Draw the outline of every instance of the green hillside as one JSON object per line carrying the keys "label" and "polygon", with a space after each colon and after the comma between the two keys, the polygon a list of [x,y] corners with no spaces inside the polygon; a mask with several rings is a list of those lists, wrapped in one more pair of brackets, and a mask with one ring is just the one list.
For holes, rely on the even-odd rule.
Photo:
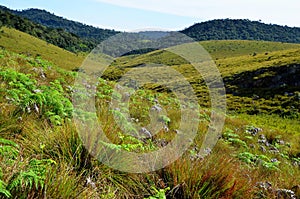
{"label": "green hillside", "polygon": [[12,11],[5,7],[0,6],[0,26],[4,26],[17,29],[18,30],[29,34],[33,36],[65,49],[74,52],[79,52],[83,51],[87,52],[94,48],[96,45],[94,42],[81,38],[74,34],[67,32],[62,29],[56,29],[47,27],[33,22],[25,18],[23,18],[12,13]]}
{"label": "green hillside", "polygon": [[194,25],[183,30],[181,32],[193,38],[198,41],[215,40],[253,40],[272,41],[281,42],[296,43],[300,43],[300,27],[294,27],[282,26],[274,24],[265,24],[261,22],[257,21],[253,21],[242,19],[218,19],[194,24]]}
{"label": "green hillside", "polygon": [[[270,57],[268,53],[274,53],[279,56],[285,52],[281,53],[280,51],[289,50],[296,50],[300,48],[300,44],[295,44],[276,42],[259,41],[237,40],[218,40],[214,41],[203,41],[199,43],[210,55],[217,63],[222,59],[222,64],[227,64],[225,60],[228,58],[231,62],[232,59],[241,59],[250,61],[262,56]],[[122,62],[127,62],[130,58],[130,63],[127,65],[136,65],[140,64],[144,62],[148,62],[152,61],[155,63],[162,63],[168,65],[178,65],[186,63],[184,60],[171,54],[167,52],[159,51],[155,51],[144,55],[136,56],[130,57],[128,58],[124,57],[118,59]],[[237,70],[241,70],[238,67]],[[239,60],[236,60],[237,63]]]}
{"label": "green hillside", "polygon": [[[115,60],[101,78],[96,76],[96,85],[81,66],[86,54],[75,54],[12,28],[2,27],[0,33],[0,199],[15,198],[103,198],[180,199],[209,198],[255,198],[259,199],[300,198],[300,148],[300,45],[276,42],[237,40],[219,41],[203,41],[199,43],[209,52],[221,74],[226,87],[227,111],[224,115],[225,123],[221,132],[213,136],[207,133],[209,129],[216,133],[219,126],[212,126],[212,122],[222,120],[222,113],[210,109],[211,98],[201,75],[184,59],[165,50],[157,50],[147,53],[122,56]],[[189,101],[185,94],[182,102],[165,86],[158,84],[146,84],[138,88],[132,80],[129,91],[123,86],[117,85],[117,81],[128,71],[153,63],[162,64],[170,66],[185,77],[195,91],[199,103]],[[118,159],[123,152],[134,154],[146,154],[163,150],[167,146],[173,145],[175,138],[182,138],[175,149],[169,153],[158,153],[163,155],[162,162],[173,156],[185,142],[190,144],[180,158],[163,168],[156,171],[139,173],[127,173],[125,169],[138,169],[153,168],[154,163],[161,163],[157,157],[146,159],[142,163],[138,160],[125,157]],[[111,161],[115,154],[119,161],[117,165],[122,171],[113,169],[102,161]],[[162,65],[158,74],[171,78]],[[217,141],[215,146],[202,145],[213,138]],[[144,79],[151,78],[145,71],[139,71]],[[102,124],[94,127],[93,119]],[[96,114],[90,111],[90,105],[95,108]],[[191,132],[196,134],[195,139],[190,138]],[[186,87],[179,87],[183,92]],[[96,70],[92,75],[98,75]],[[94,64],[96,60],[89,60]],[[106,139],[102,139],[104,132]]]}
{"label": "green hillside", "polygon": [[44,59],[48,60],[60,67],[67,69],[73,69],[79,67],[84,59],[84,56],[79,54],[75,54],[53,45],[46,42],[35,37],[31,36],[27,34],[11,28],[2,27],[0,34],[0,46],[3,48],[15,53],[24,54],[33,57],[40,57]]}
{"label": "green hillside", "polygon": [[298,49],[300,48],[300,44],[296,44],[277,42],[260,41],[238,40],[217,40],[215,41],[203,41],[199,43],[211,54],[211,56],[215,59],[220,59],[228,57],[233,57],[237,56],[248,55],[263,54],[263,53],[267,54],[271,52],[292,49]]}
{"label": "green hillside", "polygon": [[[284,116],[298,117],[300,110],[299,96],[300,62],[300,44],[288,44],[272,42],[252,41],[206,41],[200,43],[211,55],[215,60],[215,62],[223,78],[225,84],[227,95],[228,110],[236,112],[244,112],[252,114],[261,113],[275,113]],[[112,67],[107,70],[103,77],[113,80],[117,80],[124,74],[134,68],[151,63],[162,64],[171,66],[185,76],[187,80],[191,83],[199,98],[199,103],[204,106],[210,106],[210,101],[209,94],[201,76],[197,71],[182,58],[167,51],[160,50],[137,56],[122,57],[115,61]],[[161,90],[161,86],[155,86],[150,88]],[[165,74],[162,69],[161,74]]]}
{"label": "green hillside", "polygon": [[[89,154],[72,119],[74,113],[70,95],[74,94],[81,98],[84,106],[89,100],[88,96],[81,93],[84,88],[91,88],[87,83],[75,87],[71,83],[79,73],[66,71],[44,60],[17,54],[4,50],[0,50],[0,102],[1,106],[0,117],[0,171],[0,198],[21,198],[30,196],[34,198],[130,198],[134,197],[141,198],[162,197],[166,195],[170,198],[217,198],[221,197],[234,198],[276,198],[277,194],[291,194],[282,190],[292,190],[295,196],[300,197],[297,186],[300,182],[295,176],[300,176],[299,138],[300,126],[298,118],[283,118],[277,115],[261,114],[253,115],[232,113],[227,115],[224,129],[217,144],[209,155],[205,158],[200,155],[200,149],[203,139],[211,120],[210,110],[204,107],[200,108],[198,133],[192,144],[181,158],[165,168],[157,171],[141,174],[130,174],[114,170],[103,164]],[[112,95],[112,91],[116,83],[100,79],[96,93],[97,99],[96,103],[98,115],[106,134],[113,143],[106,143],[109,148],[138,153],[144,153],[161,149],[175,137],[181,117],[178,102],[173,96],[166,93],[158,93],[152,90],[144,89],[138,89],[130,98],[130,107],[123,106],[121,111],[128,111],[133,118],[142,126],[146,125],[149,121],[148,113],[150,108],[158,104],[166,111],[162,121],[168,129],[162,129],[151,139],[138,139],[122,131],[115,120],[112,111],[107,111],[110,105],[109,101],[122,97],[123,93],[118,91]],[[284,60],[289,53],[299,58],[299,53],[292,50],[273,52]],[[89,112],[79,112],[83,117],[83,121],[89,120]],[[265,182],[272,183],[272,189],[264,189]],[[116,109],[118,116],[126,118],[124,114]],[[141,57],[149,56],[154,55],[150,53]],[[248,62],[255,62],[248,57]],[[169,59],[164,55],[164,60]]]}
{"label": "green hillside", "polygon": [[44,10],[34,9],[26,9],[28,10],[16,11],[11,11],[15,14],[26,18],[34,22],[48,27],[55,28],[60,28],[66,30],[66,31],[77,35],[82,38],[91,39],[97,43],[99,43],[104,40],[114,35],[119,33],[119,31],[98,28],[91,26],[82,24],[82,23],[69,20],[62,17],[57,16],[48,12]]}

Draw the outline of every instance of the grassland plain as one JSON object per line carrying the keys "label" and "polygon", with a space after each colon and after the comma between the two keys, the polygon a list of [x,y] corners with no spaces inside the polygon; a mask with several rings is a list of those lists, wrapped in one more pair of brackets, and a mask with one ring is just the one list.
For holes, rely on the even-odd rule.
{"label": "grassland plain", "polygon": [[[0,51],[0,104],[0,198],[204,198],[285,198],[300,197],[299,189],[300,181],[300,153],[299,120],[298,116],[284,118],[278,114],[269,115],[256,113],[252,115],[239,113],[240,105],[248,99],[252,103],[253,97],[245,97],[241,94],[229,96],[229,100],[236,102],[234,106],[237,110],[228,114],[223,132],[216,146],[208,156],[204,158],[199,155],[199,149],[210,122],[209,95],[201,98],[207,100],[207,106],[200,106],[198,134],[190,147],[182,157],[167,167],[155,172],[140,174],[129,174],[114,170],[106,166],[90,155],[82,142],[72,119],[72,114],[81,114],[83,118],[89,119],[89,113],[72,113],[71,97],[73,93],[83,98],[87,97],[80,91],[91,86],[86,82],[82,88],[72,88],[72,82],[79,72],[69,71],[77,67],[63,59],[58,62],[48,59],[47,51],[39,52],[40,45],[30,55],[18,50],[16,43],[12,43]],[[98,116],[103,125],[103,130],[112,141],[106,146],[119,150],[141,153],[159,149],[168,144],[175,135],[180,117],[178,103],[171,94],[156,91],[150,87],[138,90],[130,98],[130,108],[122,107],[133,118],[128,118],[118,110],[110,111],[108,101],[124,97],[121,93],[113,93],[116,82],[100,79],[96,95]],[[220,46],[212,53],[224,78],[237,77],[244,72],[253,72],[263,68],[282,67],[299,64],[299,45],[262,42],[234,41],[212,41],[211,45],[207,42],[203,42],[206,49],[214,49],[213,45]],[[167,52],[156,51],[149,54],[118,58],[105,76],[113,80],[131,68],[150,61],[171,65],[185,76],[199,93],[207,92],[199,75],[195,76],[191,67],[183,60]],[[167,128],[162,129],[151,139],[138,139],[123,132],[114,119],[115,115],[129,119],[142,125],[149,123],[148,111],[157,103],[166,111],[159,119]],[[239,49],[248,48],[246,50],[227,52],[227,42]],[[30,50],[29,42],[24,42],[22,38],[14,37]],[[65,51],[57,50],[59,56],[70,56]],[[264,76],[258,73],[255,77],[262,78],[269,75],[277,76],[276,72]],[[294,91],[293,97],[278,93],[284,97],[298,100]],[[256,103],[257,107],[265,105],[266,100]],[[118,71],[113,70],[117,65]],[[1,39],[8,38],[1,35]],[[4,43],[9,41],[0,39]],[[233,86],[234,82],[228,80]],[[280,101],[278,107],[283,105]],[[4,34],[9,30],[4,29]]]}

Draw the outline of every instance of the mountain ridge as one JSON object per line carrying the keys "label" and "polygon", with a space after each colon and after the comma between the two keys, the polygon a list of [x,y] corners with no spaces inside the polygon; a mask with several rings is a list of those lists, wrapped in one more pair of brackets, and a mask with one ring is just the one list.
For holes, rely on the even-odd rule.
{"label": "mountain ridge", "polygon": [[[295,27],[283,26],[275,24],[268,24],[257,21],[252,21],[248,19],[216,19],[195,24],[185,29],[178,31],[189,36],[197,41],[214,40],[257,40],[281,42],[292,43],[300,43],[300,27]],[[32,21],[51,28],[61,28],[82,38],[91,40],[98,43],[113,35],[120,33],[119,31],[97,28],[90,25],[86,25],[80,22],[76,22],[65,18],[54,15],[47,11],[33,8],[20,11],[11,11],[15,14],[27,18]]]}
{"label": "mountain ridge", "polygon": [[48,27],[55,28],[59,28],[63,29],[68,32],[75,34],[80,37],[83,38],[91,39],[95,42],[100,42],[108,38],[109,37],[114,35],[120,33],[120,31],[117,31],[108,29],[104,29],[96,27],[79,22],[67,19],[68,18],[61,17],[51,13],[45,10],[35,9],[37,8],[30,8],[32,9],[28,9],[20,11],[12,11],[13,13],[17,15],[28,19],[34,22]]}
{"label": "mountain ridge", "polygon": [[0,27],[5,26],[9,28],[14,28],[18,30],[29,34],[33,36],[43,40],[47,42],[72,52],[85,52],[89,51],[95,47],[95,43],[85,39],[83,39],[76,35],[72,33],[67,32],[62,29],[57,29],[38,24],[34,22],[23,17],[18,16],[13,14],[11,10],[3,6],[0,6]]}
{"label": "mountain ridge", "polygon": [[189,36],[198,41],[213,40],[256,40],[271,41],[293,43],[300,43],[300,28],[294,27],[282,26],[274,24],[266,24],[259,21],[251,21],[247,19],[216,19],[218,20],[213,20],[195,24],[181,31],[183,33]]}

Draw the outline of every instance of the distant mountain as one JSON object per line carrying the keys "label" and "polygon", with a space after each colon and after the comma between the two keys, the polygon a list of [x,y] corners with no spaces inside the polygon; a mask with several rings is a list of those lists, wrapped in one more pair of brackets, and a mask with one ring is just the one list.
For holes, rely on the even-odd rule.
{"label": "distant mountain", "polygon": [[[21,11],[12,10],[0,5],[1,15],[0,25],[2,24],[30,34],[55,45],[73,52],[77,52],[82,51],[87,52],[91,51],[95,47],[104,40],[121,32],[113,30],[99,28],[66,19],[55,15],[45,10],[33,9],[29,9]],[[257,21],[224,19],[214,20],[196,24],[180,32],[185,34],[198,41],[215,40],[249,40],[270,41],[292,43],[300,43],[300,28],[261,23]],[[122,46],[120,52],[130,49],[139,49],[125,54],[141,54],[170,45],[170,41],[175,44],[182,43],[182,41],[173,41],[174,32],[152,31],[145,31],[137,33],[127,33],[122,36],[127,39],[130,38],[132,42],[128,42],[128,46]],[[117,52],[113,54],[120,54],[117,49],[109,49],[108,52]],[[147,43],[147,48],[144,49],[145,43]],[[168,44],[164,44],[164,41],[168,41]],[[115,47],[118,47],[117,42]]]}
{"label": "distant mountain", "polygon": [[[265,24],[257,21],[224,19],[214,20],[201,23],[198,23],[182,31],[181,32],[193,38],[198,41],[213,40],[258,40],[293,43],[300,43],[300,28],[294,28],[286,26],[282,26],[271,24]],[[99,43],[109,37],[119,33],[118,31],[98,28],[73,21],[54,15],[47,11],[38,9],[28,9],[21,11],[12,11],[17,15],[27,18],[32,21],[51,28],[61,28],[82,38],[91,40],[94,42]],[[167,32],[159,31],[146,31],[144,32],[140,32],[140,34],[154,40],[168,34]]]}
{"label": "distant mountain", "polygon": [[33,22],[25,18],[15,15],[12,10],[2,6],[0,6],[0,26],[5,26],[10,28],[14,28],[25,33],[27,33],[33,36],[48,42],[52,44],[72,52],[83,52],[81,51],[87,52],[94,48],[97,45],[93,42],[85,39],[83,39],[76,35],[72,33],[66,32],[65,30],[61,29],[50,28]]}
{"label": "distant mountain", "polygon": [[36,9],[26,9],[28,10],[18,11],[13,11],[13,13],[22,17],[24,17],[34,22],[48,27],[55,28],[60,28],[66,31],[74,34],[82,38],[92,40],[95,42],[99,43],[107,38],[116,34],[119,33],[118,31],[106,29],[97,28],[89,25],[87,25],[60,17],[50,13],[50,12],[44,10]]}
{"label": "distant mountain", "polygon": [[213,40],[258,40],[271,41],[293,43],[300,43],[300,28],[294,27],[282,26],[270,24],[265,24],[257,21],[243,20],[222,19],[218,20],[213,20],[201,23],[198,23],[182,31],[181,32],[193,38],[198,41]]}

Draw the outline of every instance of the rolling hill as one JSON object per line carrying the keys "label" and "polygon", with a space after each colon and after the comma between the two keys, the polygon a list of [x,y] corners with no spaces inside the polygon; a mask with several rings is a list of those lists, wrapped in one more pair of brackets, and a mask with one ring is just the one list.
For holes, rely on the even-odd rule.
{"label": "rolling hill", "polygon": [[82,38],[89,39],[93,40],[94,42],[99,43],[104,40],[114,35],[119,33],[119,31],[98,28],[88,25],[83,24],[79,22],[72,21],[62,17],[57,16],[48,12],[44,10],[36,9],[26,9],[28,10],[18,11],[14,11],[12,10],[10,11],[17,15],[28,19],[34,22],[48,27],[55,28],[59,28],[71,33],[72,33]]}
{"label": "rolling hill", "polygon": [[[218,20],[213,20],[195,24],[181,31],[179,31],[198,41],[215,40],[252,40],[273,41],[277,42],[300,43],[300,28],[295,27],[281,26],[274,24],[266,24],[256,21],[228,19],[222,19]],[[120,32],[114,30],[110,30],[97,28],[77,22],[72,21],[52,14],[44,10],[34,9],[26,9],[28,10],[19,11],[9,10],[17,15],[27,18],[36,23],[53,28],[60,28],[69,32],[77,35],[82,38],[91,40],[98,43]],[[154,37],[165,34],[164,32],[148,32],[147,37]]]}
{"label": "rolling hill", "polygon": [[66,69],[71,70],[75,68],[79,67],[84,59],[84,55],[80,54],[75,54],[51,44],[47,43],[47,42],[15,29],[11,28],[2,27],[0,34],[0,45],[2,49],[5,49],[11,52],[14,52],[19,54],[23,54],[27,56],[36,57],[40,57],[51,62],[60,67]]}
{"label": "rolling hill", "polygon": [[[271,101],[271,108],[287,111],[290,102],[299,103],[299,95],[295,91],[292,96],[279,93],[280,97],[269,100],[260,98],[248,98],[238,93],[234,96],[228,95],[229,108],[231,111],[226,114],[225,126],[215,146],[205,158],[200,154],[203,138],[212,119],[209,109],[202,106],[206,99],[200,96],[205,94],[205,89],[187,63],[176,62],[173,68],[183,73],[199,95],[200,102],[199,125],[196,138],[192,141],[191,145],[178,160],[164,168],[154,172],[135,174],[117,171],[100,162],[90,154],[81,136],[85,135],[86,131],[82,134],[72,119],[77,112],[73,112],[72,99],[71,95],[78,95],[86,105],[88,97],[84,90],[92,88],[88,82],[75,86],[70,82],[81,72],[70,72],[57,67],[42,58],[14,53],[0,49],[0,106],[0,148],[0,168],[4,175],[0,175],[0,198],[23,198],[29,195],[33,198],[109,198],[150,198],[159,194],[171,198],[217,198],[221,196],[225,198],[276,198],[278,193],[290,196],[300,196],[298,187],[300,170],[299,141],[300,124],[296,113],[294,119],[290,113],[282,117],[267,109],[263,112],[242,113],[238,111],[249,110],[255,106],[259,109],[267,107]],[[96,92],[98,116],[105,133],[113,143],[105,143],[108,148],[138,153],[145,153],[162,149],[178,132],[177,128],[182,116],[175,97],[164,92],[157,92],[152,88],[139,88],[130,97],[130,107],[123,107],[110,111],[110,101],[122,98],[122,87],[117,87],[114,81],[100,79]],[[240,53],[233,51],[226,52],[224,48],[214,51],[216,57],[224,57],[217,60],[227,86],[238,86],[248,83],[252,95],[280,75],[290,88],[288,80],[292,81],[299,79],[299,52],[298,45],[285,44],[280,51],[271,51],[275,46],[280,49],[280,43],[272,43],[241,41],[234,41],[235,46],[243,50],[243,43],[252,46]],[[164,108],[161,122],[166,126],[150,139],[138,139],[123,132],[114,117],[125,118],[124,125],[133,120],[142,126],[147,125],[149,110],[155,105]],[[175,57],[166,52],[154,51],[147,54],[121,57],[115,64],[121,68],[133,68],[135,63],[146,63],[153,60],[168,64]],[[15,30],[16,35],[12,50],[20,44],[31,46],[22,40],[25,38],[34,39]],[[208,49],[220,42],[219,46],[232,45],[232,41],[214,41],[205,43]],[[89,113],[79,112],[85,122],[90,120]],[[35,42],[37,49],[44,49],[45,42]],[[249,84],[259,80],[263,80],[258,88]],[[120,110],[130,112],[130,119]],[[195,112],[195,107],[190,104],[184,104],[185,108],[191,106]],[[99,152],[101,159],[108,154]],[[265,184],[272,185],[269,189],[263,188]],[[265,55],[266,45],[271,47]],[[59,55],[65,51],[56,49]],[[92,135],[87,141],[94,142]],[[251,52],[258,52],[254,57]],[[281,88],[282,93],[288,88]],[[4,37],[8,29],[4,29]],[[126,167],[133,166],[129,163]],[[184,131],[179,133],[185,135]],[[119,89],[113,92],[114,88]]]}
{"label": "rolling hill", "polygon": [[1,6],[0,9],[0,16],[1,26],[5,26],[10,27],[29,34],[35,37],[39,38],[52,44],[73,52],[83,52],[81,51],[87,52],[94,48],[97,45],[93,42],[88,40],[82,39],[76,35],[65,31],[62,29],[56,29],[47,27],[33,22],[27,19],[13,14],[12,11],[5,7]]}
{"label": "rolling hill", "polygon": [[[284,116],[298,117],[300,110],[299,96],[300,62],[300,44],[293,44],[276,42],[254,41],[204,41],[200,43],[211,55],[224,80],[227,96],[228,111],[251,114],[262,113],[272,113]],[[199,98],[199,103],[205,107],[210,105],[210,98],[206,87],[200,74],[194,70],[192,66],[182,58],[167,51],[159,50],[137,56],[121,57],[114,62],[112,67],[107,70],[103,77],[113,80],[116,80],[132,69],[141,67],[153,63],[171,66],[185,76],[186,79],[191,83]],[[157,85],[153,85],[146,88],[163,91],[168,91]],[[165,74],[162,69],[161,74]]]}
{"label": "rolling hill", "polygon": [[[120,56],[109,67],[102,77],[96,76],[96,84],[84,69],[78,68],[85,57],[85,53],[73,53],[40,39],[49,29],[13,15],[5,13],[2,19],[14,21],[7,23],[25,29],[25,33],[10,27],[1,27],[0,34],[0,198],[100,198],[139,198],[149,199],[160,198],[181,199],[206,198],[210,199],[221,198],[300,198],[300,170],[300,44],[260,41],[238,40],[215,40],[199,42],[210,54],[222,76],[226,88],[227,112],[221,113],[210,109],[211,97],[201,75],[183,58],[166,50],[154,50],[138,54]],[[160,64],[157,74],[172,78],[163,65],[170,66],[182,75],[195,91],[199,103],[190,102],[185,95],[183,102],[179,103],[178,97],[159,81],[139,87],[135,86],[134,75],[129,90],[124,86],[117,85],[119,78],[127,72],[134,71],[146,80],[150,78],[148,73],[140,69],[152,63]],[[174,162],[170,162],[163,168],[153,171],[137,173],[139,169],[152,168],[157,164],[164,164],[169,157],[178,152],[173,138],[179,138],[178,148],[182,147],[184,139],[189,138],[187,147]],[[106,163],[114,159],[116,155],[117,165],[121,170],[115,169]],[[224,119],[224,127],[214,126],[212,122]],[[133,154],[139,158],[122,158],[122,152]],[[153,38],[161,37],[165,33],[153,32],[149,34]],[[64,34],[57,34],[57,40],[64,40],[65,31],[61,30]],[[163,153],[166,146],[174,147],[170,153]],[[154,159],[141,156],[155,152]],[[26,33],[28,26],[34,29],[30,36]],[[185,89],[176,80],[175,84],[181,91]],[[207,146],[205,141],[212,141],[216,144]],[[196,133],[193,139],[189,137],[192,131]],[[132,173],[125,173],[127,168],[132,169]],[[208,133],[209,128],[216,136]],[[146,132],[148,136],[140,135]],[[92,75],[97,75],[96,70]]]}
{"label": "rolling hill", "polygon": [[300,43],[300,28],[296,27],[281,26],[273,24],[265,24],[257,21],[243,20],[222,19],[218,20],[213,20],[201,23],[198,23],[181,31],[183,33],[193,38],[198,41],[213,40],[255,40],[274,41],[279,42]]}

